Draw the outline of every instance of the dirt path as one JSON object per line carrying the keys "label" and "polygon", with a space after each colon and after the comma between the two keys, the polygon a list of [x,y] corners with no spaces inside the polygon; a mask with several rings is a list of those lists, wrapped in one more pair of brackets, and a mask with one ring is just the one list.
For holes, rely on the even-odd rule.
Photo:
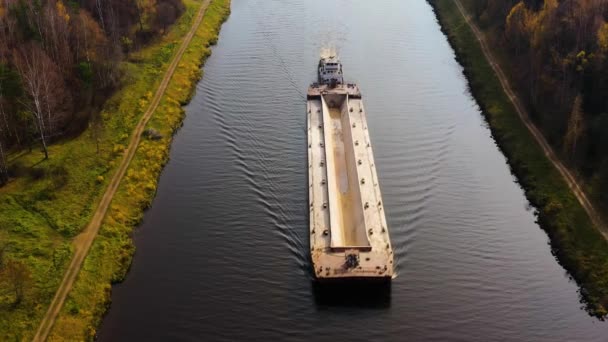
{"label": "dirt path", "polygon": [[46,341],[69,292],[75,281],[85,258],[97,234],[114,195],[136,151],[145,127],[157,107],[182,56],[192,39],[200,24],[211,0],[205,0],[199,10],[190,30],[184,38],[180,47],[165,74],[148,108],[134,129],[132,137],[117,171],[111,180],[90,222],[83,232],[76,237],[73,242],[75,253],[56,293],[34,336],[33,341]]}
{"label": "dirt path", "polygon": [[454,1],[460,12],[473,32],[476,38],[479,42],[483,53],[497,76],[505,93],[510,99],[514,106],[520,118],[544,152],[546,156],[560,173],[594,224],[604,236],[608,240],[608,229],[603,225],[602,220],[582,189],[577,180],[570,171],[558,158],[541,133],[531,121],[526,111],[522,105],[519,99],[512,90],[505,75],[492,54],[484,38],[483,34],[471,20],[463,6],[460,0],[454,0]]}

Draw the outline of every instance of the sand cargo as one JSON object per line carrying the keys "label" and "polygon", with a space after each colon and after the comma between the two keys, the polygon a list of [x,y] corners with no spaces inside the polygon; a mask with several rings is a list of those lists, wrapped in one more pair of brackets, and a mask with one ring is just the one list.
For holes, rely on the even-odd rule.
{"label": "sand cargo", "polygon": [[393,255],[373,153],[367,125],[366,114],[359,88],[356,84],[344,82],[342,65],[336,55],[321,56],[318,68],[318,80],[308,88],[307,97],[310,231],[310,248],[315,277],[320,280],[352,278],[389,279],[393,278]]}

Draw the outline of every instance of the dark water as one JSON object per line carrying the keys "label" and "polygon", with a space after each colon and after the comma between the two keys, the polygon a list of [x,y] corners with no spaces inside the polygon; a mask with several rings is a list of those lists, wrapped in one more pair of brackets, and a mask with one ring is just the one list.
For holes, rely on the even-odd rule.
{"label": "dark water", "polygon": [[[225,25],[192,102],[188,107],[185,124],[174,140],[170,161],[161,178],[157,197],[135,237],[138,250],[130,273],[125,283],[114,287],[112,307],[104,321],[99,341],[167,340],[196,341],[381,341],[600,341],[608,339],[607,325],[590,317],[581,309],[577,288],[551,254],[546,235],[535,222],[534,214],[513,178],[469,92],[459,66],[426,1],[369,1],[275,0],[257,1],[233,0],[231,17]],[[321,47],[332,43],[339,48],[348,79],[358,82],[363,91],[393,244],[396,249],[398,277],[393,282],[391,304],[381,307],[334,306],[315,301],[308,271],[307,181],[304,90],[315,77],[316,60]]]}

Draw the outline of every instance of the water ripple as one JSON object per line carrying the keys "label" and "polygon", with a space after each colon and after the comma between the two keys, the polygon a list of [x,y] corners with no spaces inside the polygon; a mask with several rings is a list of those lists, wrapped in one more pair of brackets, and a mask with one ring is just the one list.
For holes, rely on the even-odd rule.
{"label": "water ripple", "polygon": [[[427,2],[390,0],[382,3],[344,0],[234,0],[230,18],[224,26],[191,104],[186,108],[187,118],[172,144],[171,158],[160,180],[157,196],[136,236],[137,254],[126,282],[114,288],[111,309],[100,332],[99,341],[170,340],[246,341],[251,340],[309,341],[311,337],[323,341],[353,340],[358,341],[544,341],[567,340],[603,341],[607,328],[580,311],[577,290],[551,254],[545,233],[537,227],[534,216],[496,146],[462,76],[462,72]],[[334,44],[342,58],[347,79],[358,82],[363,91],[369,127],[399,277],[393,280],[390,302],[379,301],[366,305],[330,305],[315,295],[309,270],[309,233],[304,91],[314,78],[319,48]],[[358,293],[355,299],[365,299],[369,293]]]}

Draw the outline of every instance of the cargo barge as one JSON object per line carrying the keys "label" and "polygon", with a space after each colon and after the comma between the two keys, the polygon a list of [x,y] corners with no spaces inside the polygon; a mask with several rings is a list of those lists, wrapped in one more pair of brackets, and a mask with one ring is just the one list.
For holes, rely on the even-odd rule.
{"label": "cargo barge", "polygon": [[366,114],[360,90],[356,84],[344,82],[342,64],[336,55],[321,56],[318,68],[318,80],[308,88],[307,97],[310,231],[310,243],[313,272],[317,280],[379,279],[390,280],[394,273],[392,248],[367,125]]}

